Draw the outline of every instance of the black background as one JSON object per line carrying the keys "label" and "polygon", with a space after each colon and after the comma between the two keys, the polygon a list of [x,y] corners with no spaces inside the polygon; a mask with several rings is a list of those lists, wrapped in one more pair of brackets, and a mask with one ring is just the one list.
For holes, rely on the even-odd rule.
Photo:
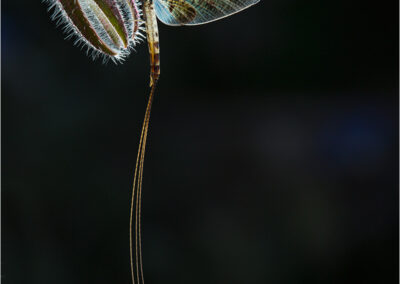
{"label": "black background", "polygon": [[[262,0],[256,6],[223,20],[202,26],[173,28],[160,24],[161,76],[153,108],[144,174],[143,233],[144,264],[146,283],[199,283],[232,284],[241,283],[398,283],[398,1],[326,1]],[[130,194],[140,128],[147,98],[149,73],[147,45],[143,42],[123,65],[95,63],[69,41],[50,19],[45,5],[37,1],[3,1],[2,17],[2,283],[130,283],[128,233]]]}

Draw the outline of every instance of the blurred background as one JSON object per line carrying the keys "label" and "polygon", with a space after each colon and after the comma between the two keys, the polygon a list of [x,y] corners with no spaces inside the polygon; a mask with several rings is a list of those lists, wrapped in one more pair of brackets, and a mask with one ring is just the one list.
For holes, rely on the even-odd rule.
{"label": "blurred background", "polygon": [[[257,5],[226,19],[202,26],[174,28],[160,24],[161,76],[153,108],[144,173],[143,218],[143,245],[146,283],[237,284],[272,283],[398,283],[398,1],[328,1],[262,0]],[[73,44],[50,19],[45,5],[37,1],[19,1],[5,0],[2,7],[2,283],[130,283],[128,229],[130,196],[140,129],[148,95],[149,63],[147,45],[143,42],[123,65],[95,63]]]}

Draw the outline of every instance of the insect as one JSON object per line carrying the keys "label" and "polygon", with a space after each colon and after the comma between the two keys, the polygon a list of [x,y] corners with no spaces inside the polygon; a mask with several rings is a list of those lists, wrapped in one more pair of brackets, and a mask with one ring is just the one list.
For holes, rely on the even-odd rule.
{"label": "insect", "polygon": [[257,3],[260,0],[42,0],[49,4],[49,9],[54,11],[53,18],[68,34],[67,38],[75,38],[75,43],[87,48],[87,53],[94,58],[101,57],[106,61],[111,60],[115,62],[121,62],[128,56],[132,49],[146,37],[150,56],[150,92],[141,132],[135,168],[131,203],[129,231],[131,273],[133,283],[144,283],[142,254],[141,249],[141,201],[144,157],[151,109],[156,85],[160,74],[160,54],[157,18],[164,24],[172,26],[186,26],[203,24],[218,20],[236,13]]}

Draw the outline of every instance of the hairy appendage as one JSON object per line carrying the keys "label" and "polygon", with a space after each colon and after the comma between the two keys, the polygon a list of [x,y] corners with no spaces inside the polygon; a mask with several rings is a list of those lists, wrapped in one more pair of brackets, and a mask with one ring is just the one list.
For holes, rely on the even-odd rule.
{"label": "hairy appendage", "polygon": [[139,4],[136,0],[43,0],[49,4],[49,10],[53,10],[52,19],[56,21],[57,25],[61,25],[68,38],[74,38],[76,45],[86,48],[88,54],[94,59],[102,57],[105,62],[110,59],[114,62],[120,62],[129,55],[134,46],[140,42],[144,37],[142,33],[144,30],[141,11]]}

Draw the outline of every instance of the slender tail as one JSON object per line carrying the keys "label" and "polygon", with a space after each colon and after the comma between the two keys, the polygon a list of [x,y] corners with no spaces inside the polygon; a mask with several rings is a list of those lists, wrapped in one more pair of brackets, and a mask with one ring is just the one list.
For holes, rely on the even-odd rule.
{"label": "slender tail", "polygon": [[[141,207],[142,189],[143,169],[150,116],[153,99],[156,86],[160,73],[159,44],[158,30],[157,21],[154,9],[154,5],[151,0],[146,0],[143,5],[144,17],[146,24],[146,29],[150,58],[150,86],[151,88],[141,133],[138,151],[135,168],[134,179],[132,194],[130,214],[130,227],[129,231],[130,247],[130,258],[132,279],[132,283],[135,284],[135,270],[133,257],[134,253],[133,248],[133,237],[135,240],[135,252],[136,276],[137,284],[140,284],[140,279],[142,280],[141,284],[144,284],[143,263],[142,259],[141,236]],[[133,234],[133,223],[135,224],[134,235]],[[135,210],[135,217],[132,215]]]}
{"label": "slender tail", "polygon": [[[144,118],[141,133],[138,150],[135,168],[131,202],[130,215],[129,235],[130,243],[130,259],[132,279],[132,283],[135,284],[135,270],[136,272],[136,279],[138,284],[140,283],[140,278],[144,284],[143,269],[141,247],[141,203],[142,189],[143,169],[148,130],[153,99],[156,86],[156,80],[152,85]],[[135,247],[133,247],[133,239],[135,239]],[[134,267],[134,263],[136,263],[136,270]],[[134,259],[134,251],[135,253],[135,262]],[[133,224],[135,228],[133,232]],[[135,216],[133,215],[135,210]]]}

